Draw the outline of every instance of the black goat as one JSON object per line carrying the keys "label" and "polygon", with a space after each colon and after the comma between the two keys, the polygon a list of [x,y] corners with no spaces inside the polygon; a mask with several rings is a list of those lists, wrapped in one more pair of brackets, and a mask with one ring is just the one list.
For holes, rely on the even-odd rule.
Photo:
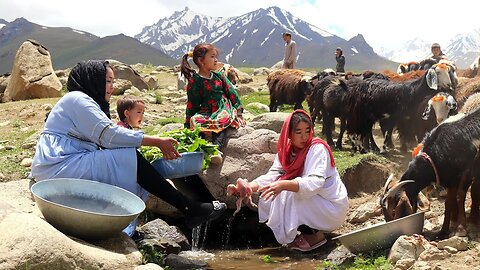
{"label": "black goat", "polygon": [[458,121],[441,124],[426,135],[423,141],[423,148],[419,150],[411,162],[399,182],[389,189],[387,187],[380,202],[386,221],[396,219],[417,212],[417,197],[420,191],[426,187],[435,184],[445,187],[448,191],[447,198],[445,202],[445,218],[438,237],[443,238],[448,236],[449,232],[450,221],[458,222],[456,230],[457,235],[466,236],[466,220],[464,204],[467,190],[472,185],[471,195],[472,203],[470,219],[477,221],[479,217],[480,187],[478,182],[480,175],[480,155],[479,151],[480,137],[480,111],[478,109]]}
{"label": "black goat", "polygon": [[[438,90],[446,92],[452,91],[453,87],[450,71],[450,66],[443,64],[438,64],[430,68],[426,74],[419,78],[411,81],[399,83],[383,80],[375,80],[369,79],[357,82],[350,89],[347,100],[348,107],[347,132],[354,135],[360,134],[363,145],[363,150],[365,151],[370,149],[369,141],[372,136],[372,128],[375,122],[381,121],[384,130],[387,131],[385,135],[384,150],[387,142],[391,139],[393,128],[396,126],[401,137],[413,140],[414,134],[409,122],[415,115],[416,109],[424,98],[433,96]],[[406,140],[402,140],[402,150],[407,150]],[[373,150],[378,151],[380,150],[373,140],[372,145]]]}

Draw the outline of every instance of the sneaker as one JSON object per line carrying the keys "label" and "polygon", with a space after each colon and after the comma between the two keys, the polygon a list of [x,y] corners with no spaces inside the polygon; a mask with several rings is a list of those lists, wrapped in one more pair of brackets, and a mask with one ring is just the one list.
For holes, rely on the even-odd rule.
{"label": "sneaker", "polygon": [[218,201],[214,201],[212,202],[213,206],[213,209],[211,213],[207,215],[203,216],[199,216],[185,217],[185,221],[188,228],[192,229],[196,227],[205,222],[214,220],[220,217],[227,208],[227,204]]}

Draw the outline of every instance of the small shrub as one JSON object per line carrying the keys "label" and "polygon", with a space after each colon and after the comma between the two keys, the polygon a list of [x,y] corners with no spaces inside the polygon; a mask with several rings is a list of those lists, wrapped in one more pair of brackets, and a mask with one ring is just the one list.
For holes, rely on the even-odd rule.
{"label": "small shrub", "polygon": [[163,99],[159,91],[156,91],[155,94],[155,100],[156,104],[161,104],[163,103]]}
{"label": "small shrub", "polygon": [[262,261],[267,264],[268,263],[272,263],[272,259],[270,255],[265,255],[262,257]]}

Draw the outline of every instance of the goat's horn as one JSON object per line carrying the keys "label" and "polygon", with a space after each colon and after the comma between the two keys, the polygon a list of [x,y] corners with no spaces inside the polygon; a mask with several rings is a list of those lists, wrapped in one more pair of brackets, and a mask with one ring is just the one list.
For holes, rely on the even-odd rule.
{"label": "goat's horn", "polygon": [[409,183],[413,183],[416,181],[412,180],[406,180],[398,183],[389,190],[385,197],[390,197],[397,193],[400,189],[400,188]]}
{"label": "goat's horn", "polygon": [[393,173],[391,174],[390,174],[385,183],[384,187],[383,191],[384,189],[384,195],[388,190],[387,191],[388,187],[388,186],[393,179],[394,175]]}

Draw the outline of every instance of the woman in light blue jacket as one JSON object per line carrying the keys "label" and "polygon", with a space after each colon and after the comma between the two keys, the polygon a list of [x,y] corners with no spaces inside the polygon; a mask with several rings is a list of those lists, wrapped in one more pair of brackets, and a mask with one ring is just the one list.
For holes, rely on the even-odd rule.
{"label": "woman in light blue jacket", "polygon": [[200,203],[192,200],[184,195],[167,182],[135,148],[142,145],[159,147],[166,159],[175,159],[181,156],[172,145],[177,143],[174,139],[149,136],[140,131],[126,129],[113,123],[110,118],[109,101],[113,91],[114,73],[107,61],[90,61],[77,64],[72,70],[69,76],[67,86],[69,92],[60,99],[49,114],[38,142],[32,166],[31,176],[37,181],[55,178],[76,178],[92,180],[117,186],[130,191],[145,200],[149,192],[177,208],[185,215],[187,227],[192,228],[208,220],[216,218],[226,209],[226,205],[216,201],[212,203]]}

